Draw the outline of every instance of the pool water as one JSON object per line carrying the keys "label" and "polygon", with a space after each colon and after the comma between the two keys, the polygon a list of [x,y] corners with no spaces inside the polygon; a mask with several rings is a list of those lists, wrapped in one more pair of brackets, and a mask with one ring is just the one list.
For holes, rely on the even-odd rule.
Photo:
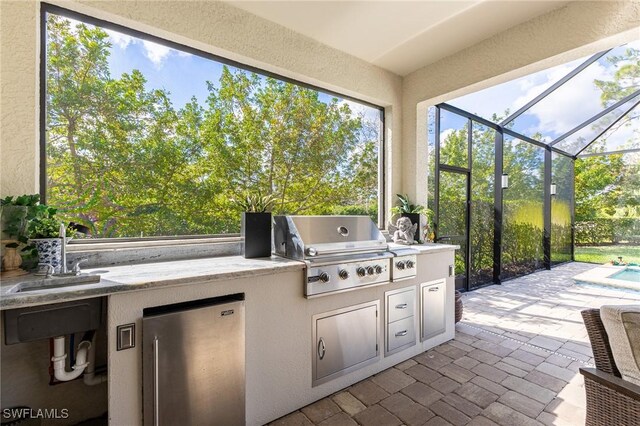
{"label": "pool water", "polygon": [[608,278],[633,282],[636,283],[640,283],[640,269],[635,269],[627,268],[614,274]]}

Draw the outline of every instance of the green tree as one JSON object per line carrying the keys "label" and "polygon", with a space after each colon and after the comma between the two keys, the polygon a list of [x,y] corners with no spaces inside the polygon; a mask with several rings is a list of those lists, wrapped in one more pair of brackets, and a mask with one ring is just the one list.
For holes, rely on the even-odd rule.
{"label": "green tree", "polygon": [[337,99],[324,103],[317,91],[224,66],[220,82],[208,82],[209,97],[203,106],[194,97],[182,108],[174,109],[169,92],[148,87],[146,77],[136,69],[117,77],[110,75],[108,61],[111,50],[108,34],[104,30],[50,14],[47,23],[47,203],[59,207],[65,218],[92,227],[94,236],[113,237],[226,233],[239,231],[240,208],[232,199],[245,190],[277,195],[276,213],[313,214],[330,213],[343,206],[374,215],[377,195],[378,134],[376,126]]}

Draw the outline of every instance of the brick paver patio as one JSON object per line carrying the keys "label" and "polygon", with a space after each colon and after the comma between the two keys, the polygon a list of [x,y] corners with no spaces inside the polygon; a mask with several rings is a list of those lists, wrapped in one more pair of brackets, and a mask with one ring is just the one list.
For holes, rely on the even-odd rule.
{"label": "brick paver patio", "polygon": [[594,267],[588,264],[572,263],[509,281],[499,286],[490,286],[464,295],[464,320],[457,325],[455,340],[448,342],[273,422],[274,425],[410,425],[555,425],[584,425],[585,400],[582,376],[578,372],[578,368],[592,364],[592,354],[580,313],[582,309],[609,304],[625,304],[640,303],[640,293],[576,285],[570,277]]}

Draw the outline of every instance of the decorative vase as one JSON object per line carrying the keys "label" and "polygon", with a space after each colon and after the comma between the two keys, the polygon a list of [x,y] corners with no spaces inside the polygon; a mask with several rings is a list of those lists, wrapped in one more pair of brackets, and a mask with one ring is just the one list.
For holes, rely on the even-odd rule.
{"label": "decorative vase", "polygon": [[5,247],[5,252],[3,257],[2,264],[4,271],[10,271],[18,269],[22,263],[22,259],[16,248]]}
{"label": "decorative vase", "polygon": [[414,235],[414,240],[420,243],[424,242],[423,241],[421,224],[420,222],[421,218],[419,213],[402,213],[401,215],[402,217],[406,217],[410,219],[412,224],[417,224],[416,231]]}
{"label": "decorative vase", "polygon": [[244,212],[242,215],[242,235],[244,238],[244,258],[253,258],[270,257],[272,248],[272,216],[270,212],[262,212],[258,213],[252,212]]}
{"label": "decorative vase", "polygon": [[61,270],[62,260],[62,255],[61,251],[62,243],[62,238],[44,238],[42,239],[33,239],[30,241],[34,242],[38,253],[38,260],[40,264],[49,264],[54,268],[55,272],[59,272]]}

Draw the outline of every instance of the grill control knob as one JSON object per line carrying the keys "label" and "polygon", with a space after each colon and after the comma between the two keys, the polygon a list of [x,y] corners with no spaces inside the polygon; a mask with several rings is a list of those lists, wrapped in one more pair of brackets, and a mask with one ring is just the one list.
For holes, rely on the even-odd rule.
{"label": "grill control knob", "polygon": [[405,268],[405,263],[401,261],[397,261],[399,262],[396,262],[396,268],[400,270],[404,270]]}
{"label": "grill control knob", "polygon": [[377,265],[376,267],[375,265],[375,271],[377,275],[378,273],[378,275],[382,273],[383,272],[383,268],[381,266]]}
{"label": "grill control knob", "polygon": [[367,273],[367,275],[374,275],[375,271],[373,267],[372,266],[368,266],[366,269]]}
{"label": "grill control knob", "polygon": [[325,283],[329,281],[330,280],[330,276],[326,272],[322,272],[319,276],[321,282]]}
{"label": "grill control knob", "polygon": [[347,270],[343,269],[342,268],[339,272],[339,277],[343,280],[347,280],[345,279],[349,278],[349,272]]}
{"label": "grill control knob", "polygon": [[405,262],[406,264],[407,269],[413,269],[415,265],[415,264],[412,260],[408,260]]}
{"label": "grill control knob", "polygon": [[365,270],[363,267],[358,267],[356,270],[357,275],[360,277],[364,277],[366,275],[366,271]]}

